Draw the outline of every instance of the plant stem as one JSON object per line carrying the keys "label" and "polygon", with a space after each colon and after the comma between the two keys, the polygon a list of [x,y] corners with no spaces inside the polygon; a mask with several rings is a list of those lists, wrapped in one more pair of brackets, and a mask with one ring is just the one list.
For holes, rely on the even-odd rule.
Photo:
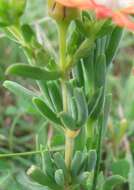
{"label": "plant stem", "polygon": [[[42,153],[47,151],[49,150],[44,149],[45,150],[33,151],[28,152],[24,152],[20,153],[22,152],[18,153],[9,153],[5,154],[7,153],[3,154],[0,154],[0,158],[7,158],[12,157],[27,156],[31,155],[42,154]],[[64,150],[64,149],[60,147],[61,148],[54,148],[50,149],[49,151],[53,152],[60,151]]]}
{"label": "plant stem", "polygon": [[9,147],[12,152],[13,150],[13,141],[14,135],[15,127],[21,115],[20,112],[14,119],[9,132]]}
{"label": "plant stem", "polygon": [[102,143],[102,138],[103,134],[102,136],[103,128],[103,115],[101,115],[98,122],[99,126],[99,133],[97,145],[97,158],[95,170],[93,179],[92,190],[96,190],[97,182],[99,171],[101,157],[101,153]]}
{"label": "plant stem", "polygon": [[31,151],[29,152],[16,153],[2,154],[1,153],[0,158],[5,158],[19,156],[25,156],[37,154],[41,154],[41,151]]}
{"label": "plant stem", "polygon": [[[65,69],[66,65],[66,37],[67,29],[67,25],[63,24],[59,24],[58,27],[59,25],[59,38],[60,54],[60,68],[63,73],[63,77],[61,81],[62,92],[63,102],[63,111],[67,112],[68,107],[67,106],[67,92],[66,81],[68,77],[67,78],[68,74],[68,72],[67,74]],[[74,142],[74,138],[73,138],[67,134],[69,134],[69,133],[65,131],[65,162],[68,169],[69,171],[70,169],[73,153]]]}
{"label": "plant stem", "polygon": [[66,133],[66,137],[65,142],[66,140],[65,145],[65,162],[68,169],[70,170],[72,158],[73,156],[74,141],[74,138],[70,138]]}
{"label": "plant stem", "polygon": [[66,40],[67,26],[64,24],[58,24],[59,34],[59,44],[60,58],[60,68],[64,73],[64,69],[66,64]]}

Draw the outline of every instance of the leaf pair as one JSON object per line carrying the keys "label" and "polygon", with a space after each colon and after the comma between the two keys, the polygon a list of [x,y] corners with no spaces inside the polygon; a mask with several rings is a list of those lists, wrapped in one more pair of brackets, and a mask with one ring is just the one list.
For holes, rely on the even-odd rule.
{"label": "leaf pair", "polygon": [[[88,116],[88,109],[87,105],[86,98],[85,96],[82,88],[73,88],[68,97],[68,112],[64,112],[60,113],[59,117],[61,118],[61,121],[65,127],[69,128],[71,130],[75,130],[80,128],[86,123]],[[68,84],[69,86],[69,83]]]}
{"label": "leaf pair", "polygon": [[49,82],[39,82],[39,84],[44,94],[45,102],[42,100],[38,98],[35,98],[33,101],[36,107],[40,113],[44,116],[50,121],[59,125],[61,125],[68,128],[72,130],[75,130],[81,127],[86,123],[88,116],[88,108],[85,96],[82,88],[77,88],[73,89],[73,88],[68,82],[67,87],[69,91],[68,94],[68,112],[63,112],[62,98],[61,93],[60,86],[58,82],[59,81],[51,81]]}
{"label": "leaf pair", "polygon": [[43,172],[40,168],[35,167],[37,166],[32,166],[27,172],[31,179],[41,185],[46,186],[55,190],[58,190],[58,188],[64,187],[65,177],[67,180],[67,169],[65,164],[64,159],[60,153],[56,153],[52,156],[51,156],[49,151],[46,151],[44,154],[44,162],[45,168]]}
{"label": "leaf pair", "polygon": [[63,108],[62,101],[61,91],[59,83],[59,81],[47,81],[49,82],[43,81],[39,81],[38,84],[42,91],[43,99],[39,98],[37,98],[33,99],[33,102],[38,111],[46,118],[53,123],[58,125],[62,125],[62,121],[61,123],[59,116],[59,113],[62,112]]}
{"label": "leaf pair", "polygon": [[88,179],[90,172],[92,172],[94,170],[96,163],[96,156],[97,158],[96,151],[94,150],[90,150],[89,152],[85,152],[85,153],[80,151],[76,151],[75,155],[74,155],[71,166],[71,171],[72,179],[74,184],[79,184],[79,185],[83,183],[84,182],[85,184],[87,179]]}

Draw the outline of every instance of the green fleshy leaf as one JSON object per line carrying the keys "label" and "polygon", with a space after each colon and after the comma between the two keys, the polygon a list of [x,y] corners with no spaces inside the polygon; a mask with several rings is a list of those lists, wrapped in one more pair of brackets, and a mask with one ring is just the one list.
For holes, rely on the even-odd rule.
{"label": "green fleshy leaf", "polygon": [[95,74],[95,88],[99,88],[103,86],[104,88],[105,84],[106,72],[106,58],[104,54],[100,54],[102,55],[98,55],[96,60],[95,67],[95,72],[94,70]]}
{"label": "green fleshy leaf", "polygon": [[115,189],[115,187],[124,183],[125,183],[126,179],[123,177],[119,175],[114,175],[112,176],[107,178],[103,186],[103,190],[113,190],[114,187]]}
{"label": "green fleshy leaf", "polygon": [[44,154],[44,163],[45,169],[44,167],[45,171],[44,172],[49,176],[53,178],[54,176],[54,165],[49,151],[46,151]]}
{"label": "green fleshy leaf", "polygon": [[86,140],[87,142],[86,137],[86,128],[84,125],[80,130],[79,134],[78,135],[75,139],[75,143],[74,148],[75,151],[83,151],[86,145]]}
{"label": "green fleshy leaf", "polygon": [[49,94],[49,95],[53,104],[54,108],[56,112],[61,112],[63,110],[62,99],[60,88],[57,83],[56,81],[50,81],[47,83]]}
{"label": "green fleshy leaf", "polygon": [[37,183],[41,185],[47,186],[53,189],[54,189],[58,190],[59,186],[54,182],[54,180],[49,177],[44,173],[43,173],[41,169],[35,166],[32,166],[28,171],[27,173],[30,178]]}
{"label": "green fleshy leaf", "polygon": [[82,152],[78,151],[77,151],[74,156],[71,164],[71,170],[72,174],[74,177],[77,176],[82,163],[83,156]]}
{"label": "green fleshy leaf", "polygon": [[95,150],[90,150],[88,154],[88,167],[87,165],[88,171],[92,171],[95,167],[97,159],[97,155]]}
{"label": "green fleshy leaf", "polygon": [[94,38],[90,38],[92,39],[85,39],[76,52],[73,57],[72,63],[73,65],[79,61],[81,59],[85,57],[87,57],[90,52],[91,49],[94,45]]}
{"label": "green fleshy leaf", "polygon": [[89,172],[85,172],[81,173],[77,178],[76,176],[76,181],[79,185],[80,184],[84,183],[85,185],[87,178],[88,180],[89,175]]}
{"label": "green fleshy leaf", "polygon": [[55,164],[57,169],[62,169],[65,177],[66,175],[67,177],[67,170],[65,162],[63,156],[62,157],[61,153],[58,152],[53,155],[54,161]]}
{"label": "green fleshy leaf", "polygon": [[73,130],[77,129],[77,122],[71,117],[73,116],[71,116],[67,113],[65,112],[61,112],[63,113],[60,113],[59,117],[61,120],[61,121],[65,127],[70,128],[68,129]]}
{"label": "green fleshy leaf", "polygon": [[101,105],[102,105],[104,100],[103,100],[102,96],[103,97],[104,90],[105,89],[101,88],[99,89],[95,92],[93,96],[89,102],[88,106],[89,116],[90,117],[94,119],[94,118],[98,118],[96,117],[100,114],[101,108],[100,104]]}
{"label": "green fleshy leaf", "polygon": [[55,171],[55,180],[58,185],[62,187],[64,186],[64,182],[65,182],[64,178],[64,174],[62,169],[59,169]]}
{"label": "green fleshy leaf", "polygon": [[120,42],[122,37],[123,29],[118,27],[116,27],[113,31],[111,35],[108,47],[106,51],[106,55],[107,65],[109,65],[112,61],[118,48]]}
{"label": "green fleshy leaf", "polygon": [[32,40],[32,39],[36,37],[34,32],[32,28],[27,24],[25,24],[21,26],[22,33],[24,38],[26,42],[30,43]]}
{"label": "green fleshy leaf", "polygon": [[37,109],[41,114],[43,116],[47,119],[55,124],[60,125],[62,125],[62,122],[61,124],[60,120],[57,116],[45,103],[45,102],[38,98],[34,98],[33,101],[34,104]]}
{"label": "green fleshy leaf", "polygon": [[32,100],[32,98],[36,96],[36,94],[29,90],[17,83],[12,81],[5,81],[3,84],[3,86],[9,90],[13,93],[18,96],[20,96],[28,100]]}
{"label": "green fleshy leaf", "polygon": [[74,94],[76,101],[78,113],[78,118],[77,122],[80,127],[82,127],[85,123],[87,121],[88,115],[88,109],[87,105],[86,98],[83,92],[83,89],[77,88],[76,88],[74,92]]}
{"label": "green fleshy leaf", "polygon": [[130,168],[130,166],[127,160],[125,159],[120,159],[122,160],[118,160],[114,162],[113,163],[111,169],[113,174],[115,175],[119,175],[127,179],[129,174]]}
{"label": "green fleshy leaf", "polygon": [[49,80],[55,80],[61,77],[61,73],[58,71],[49,71],[42,68],[36,67],[37,66],[32,66],[24,64],[15,64],[9,67],[8,68],[6,72],[6,74],[11,74],[22,77],[27,78],[38,80],[44,80],[48,81]]}

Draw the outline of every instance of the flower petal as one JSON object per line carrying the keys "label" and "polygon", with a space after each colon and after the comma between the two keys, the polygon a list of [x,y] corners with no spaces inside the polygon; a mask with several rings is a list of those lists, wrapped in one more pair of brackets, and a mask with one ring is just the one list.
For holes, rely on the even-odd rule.
{"label": "flower petal", "polygon": [[97,0],[99,1],[95,0],[55,0],[58,2],[66,6],[79,8],[80,9],[86,9],[93,10],[96,14],[97,19],[101,19],[112,18],[112,19],[118,26],[127,28],[131,30],[134,30],[134,23],[129,17],[129,15],[134,14],[134,9],[133,0],[124,0],[125,4],[122,5],[128,5],[128,7],[122,8],[122,10],[118,4],[120,3],[119,1],[121,0],[116,0],[118,1],[117,4],[118,6],[116,7],[117,9],[114,8],[106,5],[108,5],[108,3],[107,1],[109,1],[110,4],[112,0],[105,0],[105,1]]}
{"label": "flower petal", "polygon": [[129,19],[129,16],[124,14],[120,12],[115,12],[117,13],[113,13],[112,18],[113,20],[118,26],[126,28],[134,31],[134,22],[131,21],[131,19]]}
{"label": "flower petal", "polygon": [[123,8],[125,9],[121,10],[123,13],[128,14],[134,14],[134,6],[130,6],[132,7]]}
{"label": "flower petal", "polygon": [[70,7],[76,7],[82,9],[87,9],[91,7],[92,5],[91,1],[89,0],[55,0],[58,2],[62,4],[63,5]]}

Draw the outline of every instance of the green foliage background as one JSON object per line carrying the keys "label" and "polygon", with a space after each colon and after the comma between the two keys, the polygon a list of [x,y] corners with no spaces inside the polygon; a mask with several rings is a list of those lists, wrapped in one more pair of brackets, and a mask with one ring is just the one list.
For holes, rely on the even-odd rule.
{"label": "green foliage background", "polygon": [[[130,151],[127,158],[130,164],[134,158],[134,72],[133,68],[134,52],[134,39],[133,35],[127,32],[124,32],[124,36],[117,56],[111,69],[111,73],[109,77],[110,84],[109,88],[113,95],[111,115],[109,119],[107,135],[105,138],[102,166],[107,176],[110,170],[116,173],[120,172],[111,163],[113,160],[126,159],[125,155],[126,149],[123,143],[130,143]],[[44,124],[40,116],[27,108],[27,104],[18,97],[17,98],[10,94],[2,85],[3,81],[10,78],[4,74],[7,67],[16,62],[25,62],[26,60],[23,52],[18,45],[6,38],[4,36],[2,32],[0,32],[0,153],[7,153],[12,151],[17,152],[31,151],[37,149],[35,139],[38,138],[44,145],[46,140],[42,134],[43,132],[47,137],[47,130],[49,126],[44,130],[44,125],[47,125],[47,123]],[[35,156],[31,155],[26,157],[15,157],[4,159],[0,159],[0,189],[5,190],[21,190],[28,189],[32,190],[37,189],[37,184],[34,189],[23,173],[33,163],[38,163],[39,156]],[[57,46],[55,39],[55,29],[53,29],[51,23],[47,19],[46,1],[42,0],[28,0],[28,3],[25,15],[22,19],[22,23],[31,23],[38,31],[38,24],[40,27],[41,31],[47,31],[47,36],[43,36],[47,41],[47,45],[49,45],[49,40],[53,39],[55,49]],[[64,138],[58,135],[55,130],[55,135],[52,141],[52,145],[62,145]],[[134,188],[133,183],[134,172],[130,171],[132,177],[130,177],[131,190]],[[117,190],[127,190],[127,185],[125,185]],[[26,87],[27,85],[27,81],[19,79]],[[28,88],[33,88],[33,84],[30,80]],[[39,190],[44,190],[47,188],[38,187]],[[125,126],[122,122],[125,118],[126,120]],[[38,90],[36,86],[34,86],[34,91]],[[116,166],[121,167],[120,162]],[[27,180],[28,186],[24,186]],[[134,170],[133,165],[131,170]],[[128,140],[126,141],[126,135]],[[42,36],[43,32],[41,32]]]}

